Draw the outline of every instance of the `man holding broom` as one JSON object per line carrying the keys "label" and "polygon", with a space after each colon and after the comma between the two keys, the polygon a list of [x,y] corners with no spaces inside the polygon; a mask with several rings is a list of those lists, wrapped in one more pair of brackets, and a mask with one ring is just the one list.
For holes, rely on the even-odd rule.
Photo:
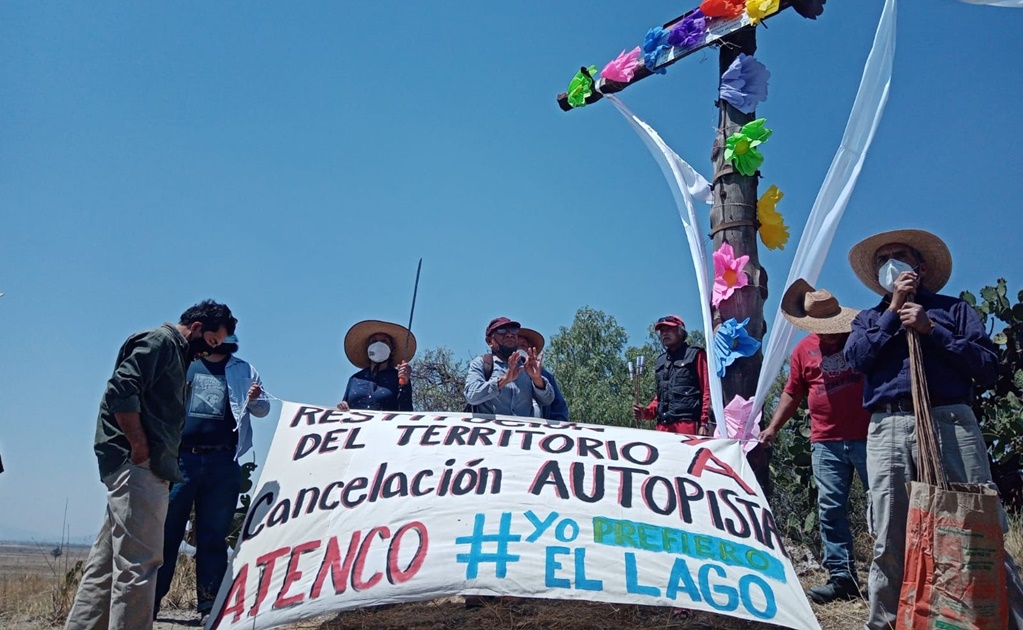
{"label": "man holding broom", "polygon": [[[909,495],[906,484],[915,479],[918,466],[916,424],[912,394],[908,330],[918,333],[942,464],[948,481],[993,486],[985,442],[971,405],[975,385],[993,385],[997,375],[998,355],[974,309],[963,300],[936,293],[948,282],[953,261],[945,242],[927,231],[907,229],[876,234],[856,244],[849,253],[854,272],[866,286],[884,297],[878,305],[861,312],[852,322],[852,331],[844,350],[847,362],[864,376],[864,406],[872,413],[867,439],[867,468],[870,488],[869,525],[876,538],[868,582],[870,614],[866,628],[877,629],[895,627],[904,572]],[[1018,573],[1007,554],[1009,602],[1023,602]],[[1018,611],[1013,614],[1017,627],[1021,622]]]}

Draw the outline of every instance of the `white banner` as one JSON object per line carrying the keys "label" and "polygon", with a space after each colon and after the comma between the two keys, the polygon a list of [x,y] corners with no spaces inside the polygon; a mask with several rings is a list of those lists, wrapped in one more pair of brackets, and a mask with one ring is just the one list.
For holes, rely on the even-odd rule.
{"label": "white banner", "polygon": [[286,403],[232,561],[211,616],[211,628],[268,628],[346,609],[435,598],[459,593],[583,600],[691,608],[795,628],[819,628],[787,556],[772,514],[737,442],[623,428],[508,417],[362,412]]}

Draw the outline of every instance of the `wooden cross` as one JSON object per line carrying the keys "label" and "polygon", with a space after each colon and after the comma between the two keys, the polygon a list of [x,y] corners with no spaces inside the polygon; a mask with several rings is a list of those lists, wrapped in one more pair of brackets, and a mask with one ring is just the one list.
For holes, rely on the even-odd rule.
{"label": "wooden cross", "polygon": [[[746,268],[750,276],[750,282],[713,310],[715,326],[730,318],[750,319],[747,330],[752,337],[762,339],[766,331],[763,308],[767,295],[767,272],[760,266],[757,241],[759,223],[757,218],[758,174],[746,177],[724,160],[725,139],[745,124],[757,118],[755,113],[746,114],[719,98],[719,125],[711,156],[715,171],[713,179],[713,204],[710,216],[711,234],[716,252],[725,241],[732,246],[737,257],[746,255],[750,257]],[[669,66],[689,55],[708,46],[719,46],[719,75],[724,73],[740,54],[753,55],[756,51],[756,29],[745,14],[735,19],[713,19],[709,25],[705,40],[699,46],[683,49],[670,46],[657,57],[654,71]],[[725,404],[737,395],[750,399],[755,393],[763,358],[759,351],[755,356],[731,364],[722,380]],[[590,96],[585,99],[586,104],[596,103],[605,94],[616,93],[655,73],[641,64],[628,84],[598,78]],[[826,0],[781,0],[777,15],[790,7],[806,18],[815,19],[821,14]],[[663,29],[667,31],[693,13],[694,9],[664,24]],[[568,102],[568,94],[558,94],[558,105],[565,111],[575,109]],[[713,343],[713,331],[706,331],[708,343]]]}

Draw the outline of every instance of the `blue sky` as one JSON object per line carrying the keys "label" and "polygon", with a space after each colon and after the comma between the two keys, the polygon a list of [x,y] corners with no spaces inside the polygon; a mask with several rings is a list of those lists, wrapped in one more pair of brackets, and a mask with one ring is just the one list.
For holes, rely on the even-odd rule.
{"label": "blue sky", "polygon": [[[554,101],[580,65],[602,64],[641,41],[646,29],[691,8],[687,2],[557,2],[483,3],[466,1],[345,3],[189,2],[84,4],[25,0],[0,3],[0,293],[0,448],[7,471],[0,478],[0,529],[58,537],[66,499],[72,536],[92,535],[100,524],[104,497],[91,447],[98,401],[121,341],[131,332],[175,319],[186,307],[207,296],[227,302],[240,319],[241,355],[259,368],[270,391],[284,399],[315,403],[336,403],[352,370],[342,354],[342,338],[349,325],[364,318],[406,320],[416,261],[425,258],[415,328],[421,349],[446,345],[465,358],[482,350],[482,331],[489,318],[505,313],[551,336],[584,304],[610,312],[640,344],[652,319],[671,311],[698,323],[697,293],[684,234],[663,177],[639,140],[607,103],[564,114]],[[1023,98],[1023,84],[1013,66],[1023,54],[1023,11],[972,6],[948,0],[904,0],[900,5],[895,73],[889,106],[820,281],[853,307],[869,305],[875,296],[857,282],[845,260],[849,247],[867,234],[898,227],[927,228],[947,239],[955,259],[950,292],[1007,278],[1013,294],[1023,286],[1019,240],[1023,164],[1013,116]],[[765,147],[764,186],[775,183],[787,194],[779,208],[793,228],[793,243],[783,252],[760,252],[772,280],[768,314],[773,315],[801,228],[842,134],[882,2],[833,0],[817,23],[787,12],[760,31],[758,56],[772,72],[769,100],[758,109],[776,133]],[[622,99],[707,177],[716,117],[716,52],[708,49],[625,91]],[[257,425],[261,456],[273,427]]]}

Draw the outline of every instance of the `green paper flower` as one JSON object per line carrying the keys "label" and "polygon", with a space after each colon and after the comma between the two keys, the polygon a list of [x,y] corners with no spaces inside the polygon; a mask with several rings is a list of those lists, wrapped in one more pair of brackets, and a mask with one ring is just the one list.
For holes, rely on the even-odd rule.
{"label": "green paper flower", "polygon": [[772,130],[765,127],[765,119],[761,118],[748,123],[741,128],[739,132],[732,134],[726,141],[725,160],[731,162],[740,173],[746,176],[753,176],[757,170],[764,162],[764,157],[756,147],[766,141],[772,135]]}
{"label": "green paper flower", "polygon": [[589,75],[581,70],[574,76],[570,83],[567,91],[568,97],[568,102],[573,108],[578,107],[582,107],[586,105],[586,98],[592,94],[594,83],[593,77],[597,74],[597,69],[595,65],[591,65],[587,70]]}

